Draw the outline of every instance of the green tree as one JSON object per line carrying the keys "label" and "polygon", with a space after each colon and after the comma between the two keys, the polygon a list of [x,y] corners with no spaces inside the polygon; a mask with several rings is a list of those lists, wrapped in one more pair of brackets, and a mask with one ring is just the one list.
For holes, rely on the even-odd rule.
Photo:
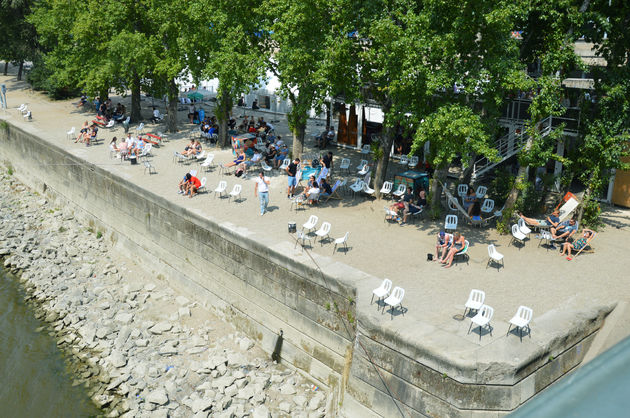
{"label": "green tree", "polygon": [[37,35],[34,26],[28,22],[26,18],[30,13],[32,1],[27,0],[0,0],[0,40],[0,58],[5,60],[4,75],[7,75],[7,71],[9,62],[15,62],[19,65],[17,79],[21,80],[24,62],[28,60],[34,60],[38,51]]}
{"label": "green tree", "polygon": [[[525,80],[518,62],[518,48],[510,33],[517,8],[508,2],[472,1],[451,3],[435,0],[420,3],[402,0],[376,0],[363,3],[360,13],[359,35],[362,45],[359,55],[361,78],[371,97],[381,104],[384,114],[385,131],[380,143],[381,151],[377,163],[374,189],[379,190],[385,178],[395,127],[399,125],[410,126],[416,130],[413,152],[417,152],[429,139],[433,150],[449,150],[443,155],[434,154],[430,157],[433,164],[444,171],[455,155],[460,154],[467,158],[470,152],[483,154],[493,158],[494,152],[489,145],[490,135],[496,127],[493,123],[507,91],[521,86]],[[436,121],[447,122],[445,129],[451,136],[437,132]],[[433,197],[439,200],[439,193],[433,190]],[[435,134],[434,138],[429,137],[428,132]],[[471,126],[479,130],[472,133]]]}
{"label": "green tree", "polygon": [[310,110],[322,104],[330,88],[326,75],[328,68],[326,62],[329,50],[327,46],[331,39],[332,10],[327,0],[308,0],[302,1],[280,0],[264,0],[258,10],[263,25],[260,34],[261,57],[268,60],[267,64],[270,70],[280,81],[280,94],[290,100],[291,107],[287,116],[289,125],[293,135],[293,154],[298,157],[303,151],[306,124]]}
{"label": "green tree", "polygon": [[196,79],[209,78],[218,78],[218,83],[216,115],[220,125],[219,129],[220,145],[228,146],[228,120],[233,107],[234,99],[245,93],[265,75],[266,59],[258,51],[256,46],[259,40],[257,33],[260,29],[256,16],[252,11],[259,3],[251,0],[220,1],[203,0],[190,4],[188,12],[192,19],[194,30],[189,31],[184,39],[190,52],[186,55],[189,69]]}

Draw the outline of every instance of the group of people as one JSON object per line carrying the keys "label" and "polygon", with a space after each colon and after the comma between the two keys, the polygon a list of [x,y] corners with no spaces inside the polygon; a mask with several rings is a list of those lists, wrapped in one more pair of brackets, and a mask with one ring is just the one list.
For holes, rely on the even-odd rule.
{"label": "group of people", "polygon": [[[560,255],[570,257],[573,251],[578,252],[584,249],[597,234],[591,229],[584,228],[581,238],[573,240],[572,237],[577,233],[578,227],[577,223],[574,218],[561,222],[559,216],[559,210],[554,210],[551,214],[544,219],[537,219],[526,217],[522,213],[517,214],[530,226],[541,228],[549,228],[550,233],[553,241],[561,243],[561,250]],[[556,250],[556,246],[552,243],[551,248]]]}
{"label": "group of people", "polygon": [[121,158],[125,159],[131,156],[139,157],[144,151],[147,144],[145,140],[141,137],[136,138],[131,135],[131,133],[128,133],[126,138],[122,140],[118,143],[117,137],[113,137],[110,143],[110,149],[111,151],[119,153]]}
{"label": "group of people", "polygon": [[396,202],[389,206],[390,215],[386,216],[389,220],[398,221],[402,226],[406,224],[409,216],[420,212],[427,205],[426,192],[423,187],[419,187],[417,195],[412,187],[406,189],[405,194]]}
{"label": "group of people", "polygon": [[464,249],[466,242],[465,238],[461,233],[457,232],[453,234],[447,233],[444,231],[439,231],[437,239],[435,256],[432,261],[439,261],[446,268],[450,268],[454,259],[455,255]]}
{"label": "group of people", "polygon": [[98,132],[98,126],[94,123],[91,124],[87,121],[85,121],[81,128],[77,137],[74,143],[85,143],[87,147],[91,145],[89,144],[96,139]]}
{"label": "group of people", "polygon": [[179,190],[178,193],[185,196],[187,195],[191,198],[198,193],[198,191],[201,187],[201,181],[197,177],[193,175],[189,172],[184,175],[183,179],[179,182],[178,186]]}
{"label": "group of people", "polygon": [[[333,153],[329,152],[317,159],[313,159],[310,163],[311,167],[320,167],[319,174],[316,176],[313,174],[309,176],[309,180],[302,195],[305,200],[314,201],[313,197],[321,195],[324,196],[330,196],[333,190],[327,180],[333,167]],[[295,158],[285,169],[288,179],[287,198],[294,198],[296,188],[301,179],[303,163],[306,168],[306,162],[301,162],[299,158]]]}

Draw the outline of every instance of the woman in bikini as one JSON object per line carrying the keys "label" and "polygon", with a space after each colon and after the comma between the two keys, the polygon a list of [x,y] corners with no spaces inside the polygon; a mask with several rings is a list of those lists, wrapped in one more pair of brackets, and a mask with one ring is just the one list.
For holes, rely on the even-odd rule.
{"label": "woman in bikini", "polygon": [[573,242],[566,242],[562,244],[562,249],[561,256],[566,256],[570,257],[573,251],[578,252],[588,245],[591,240],[593,239],[596,234],[594,231],[585,228],[583,231],[583,235],[581,238],[577,239]]}

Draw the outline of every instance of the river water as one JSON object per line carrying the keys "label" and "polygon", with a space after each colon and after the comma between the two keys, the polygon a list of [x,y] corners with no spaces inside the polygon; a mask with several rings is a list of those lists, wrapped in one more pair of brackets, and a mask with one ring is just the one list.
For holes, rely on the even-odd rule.
{"label": "river water", "polygon": [[66,371],[63,355],[57,347],[55,340],[44,331],[40,332],[35,331],[45,324],[35,318],[31,309],[24,302],[23,294],[15,278],[10,276],[0,268],[0,417],[86,417],[98,415],[99,411],[91,402],[83,386],[72,386],[73,377]]}

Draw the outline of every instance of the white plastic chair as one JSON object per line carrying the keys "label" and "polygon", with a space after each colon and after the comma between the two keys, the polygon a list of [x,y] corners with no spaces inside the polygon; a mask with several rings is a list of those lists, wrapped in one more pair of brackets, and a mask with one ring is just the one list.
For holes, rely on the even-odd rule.
{"label": "white plastic chair", "polygon": [[494,200],[490,199],[485,199],[481,207],[481,212],[484,213],[490,213],[493,211],[495,203]]}
{"label": "white plastic chair", "polygon": [[113,119],[111,119],[105,126],[105,128],[113,128],[115,124],[115,120]]}
{"label": "white plastic chair", "polygon": [[[500,263],[504,268],[504,264],[503,260],[504,256],[496,250],[496,248],[494,244],[490,244],[489,246],[488,244],[488,249],[489,259],[486,268],[493,262]],[[497,268],[500,269],[500,266]]]}
{"label": "white plastic chair", "polygon": [[236,200],[241,198],[242,185],[238,184],[235,184],[231,192],[229,194],[228,199],[230,200],[232,197]]}
{"label": "white plastic chair", "polygon": [[145,160],[143,163],[144,165],[144,173],[146,174],[147,169],[149,171],[149,175],[153,174],[157,174],[157,172],[154,166],[152,166],[150,162]]}
{"label": "white plastic chair", "polygon": [[206,177],[202,177],[200,181],[200,186],[197,190],[198,193],[205,192],[206,192],[206,185],[207,181]]}
{"label": "white plastic chair", "polygon": [[75,127],[72,127],[67,133],[67,139],[69,140],[73,140],[75,139],[75,135],[76,131]]}
{"label": "white plastic chair", "polygon": [[272,167],[268,165],[265,161],[261,159],[260,162],[262,169],[266,172],[271,172],[272,168]]}
{"label": "white plastic chair", "polygon": [[550,231],[546,230],[540,230],[540,234],[538,235],[539,239],[539,242],[538,247],[540,247],[541,246],[543,241],[545,240],[547,241],[546,246],[547,251],[549,250],[551,246],[555,241]]}
{"label": "white plastic chair", "polygon": [[284,171],[289,166],[291,162],[290,159],[284,159],[283,162],[279,168],[279,169]]}
{"label": "white plastic chair", "polygon": [[447,230],[455,230],[457,227],[458,222],[458,218],[457,215],[454,215],[450,214],[446,216],[445,221],[445,225],[444,229]]}
{"label": "white plastic chair", "polygon": [[359,179],[356,179],[355,183],[349,186],[350,190],[352,190],[353,194],[355,194],[363,190],[363,186],[364,184],[363,180]]}
{"label": "white plastic chair", "polygon": [[373,294],[372,296],[371,303],[372,305],[373,301],[375,295],[377,298],[377,303],[383,298],[389,296],[392,286],[392,281],[386,278],[385,278],[379,287],[373,290]]}
{"label": "white plastic chair", "polygon": [[461,198],[465,197],[468,191],[468,185],[464,184],[459,184],[457,188],[458,197],[459,195]]}
{"label": "white plastic chair", "polygon": [[346,170],[349,174],[349,169],[351,161],[347,158],[342,158],[342,160],[339,167],[340,170]]}
{"label": "white plastic chair", "polygon": [[200,164],[205,161],[207,153],[206,150],[202,150],[202,152],[195,156],[193,157],[197,160],[196,161],[200,163]]}
{"label": "white plastic chair", "polygon": [[203,161],[200,165],[201,168],[205,168],[207,173],[209,171],[212,166],[215,155],[213,154],[208,154],[206,157],[205,161]]}
{"label": "white plastic chair", "polygon": [[23,114],[27,109],[27,105],[25,104],[21,104],[17,109],[19,112]]}
{"label": "white plastic chair", "polygon": [[29,110],[23,115],[24,119],[29,121],[32,120],[32,112]]}
{"label": "white plastic chair", "polygon": [[454,258],[455,261],[455,257],[463,257],[467,264],[468,264],[469,258],[468,252],[469,248],[469,241],[467,240],[465,240],[465,242],[464,246],[459,252],[455,253]]}
{"label": "white plastic chair", "polygon": [[476,190],[476,195],[477,199],[483,199],[485,196],[487,192],[487,187],[485,186],[478,186]]}
{"label": "white plastic chair", "polygon": [[223,193],[226,193],[227,187],[227,182],[225,181],[220,181],[216,189],[214,190],[215,196],[215,198],[218,193],[220,197],[221,197]]}
{"label": "white plastic chair", "polygon": [[302,231],[306,230],[307,233],[313,230],[316,226],[318,222],[318,217],[315,215],[311,215],[307,221],[307,222],[302,225]]}
{"label": "white plastic chair", "polygon": [[380,193],[382,196],[386,196],[390,194],[392,191],[393,187],[393,183],[389,181],[385,181],[380,191]]}
{"label": "white plastic chair", "polygon": [[485,299],[485,292],[481,290],[472,289],[470,293],[467,301],[465,304],[465,308],[463,316],[466,317],[467,309],[470,313],[470,311],[477,311],[483,306]]}
{"label": "white plastic chair", "polygon": [[525,234],[522,233],[519,228],[518,224],[513,224],[512,227],[512,238],[508,246],[514,242],[515,241],[517,241],[524,245],[524,241],[526,238]]}
{"label": "white plastic chair", "polygon": [[367,174],[370,172],[370,168],[367,162],[359,169],[358,174],[360,176],[362,176]]}
{"label": "white plastic chair", "polygon": [[407,166],[409,163],[409,157],[406,155],[402,155],[399,161],[400,164],[404,166]]}
{"label": "white plastic chair", "polygon": [[322,244],[322,240],[326,237],[330,238],[329,234],[331,229],[331,224],[328,222],[323,222],[320,228],[316,231],[315,235],[316,235],[315,239],[316,241],[318,236],[320,239],[320,244]]}
{"label": "white plastic chair", "polygon": [[311,240],[311,237],[307,234],[302,231],[297,231],[296,243],[295,244],[294,248],[296,248],[298,243],[301,241],[302,241],[301,246],[304,247],[306,242]]}
{"label": "white plastic chair", "polygon": [[369,154],[371,150],[371,149],[370,145],[366,144],[365,146],[364,144],[361,150],[361,153],[364,154]]}
{"label": "white plastic chair", "polygon": [[136,133],[138,134],[142,134],[144,129],[144,124],[142,121],[136,128]]}
{"label": "white plastic chair", "polygon": [[509,322],[510,324],[506,336],[509,334],[512,324],[520,330],[520,338],[522,342],[522,333],[524,328],[527,328],[529,337],[531,338],[531,329],[529,325],[533,315],[533,310],[525,306],[519,306],[519,307],[516,313]]}
{"label": "white plastic chair", "polygon": [[392,193],[392,194],[398,198],[402,197],[406,192],[406,185],[404,184],[399,184],[397,190]]}
{"label": "white plastic chair", "polygon": [[481,332],[484,327],[487,327],[492,337],[492,328],[490,324],[494,312],[493,308],[487,305],[482,305],[475,316],[471,318],[471,323],[468,332],[469,334],[473,324],[475,324],[475,326],[479,326],[479,338],[481,341]]}
{"label": "white plastic chair", "polygon": [[360,171],[364,166],[368,164],[368,161],[366,160],[361,160],[357,167],[355,168]]}
{"label": "white plastic chair", "polygon": [[346,232],[346,233],[343,237],[335,239],[334,244],[333,255],[336,251],[338,245],[339,246],[343,245],[345,249],[346,255],[348,250],[347,243],[347,241],[349,236],[349,232]]}
{"label": "white plastic chair", "polygon": [[521,232],[526,236],[530,234],[531,233],[531,229],[527,226],[523,218],[519,218],[518,221],[518,227],[520,231]]}
{"label": "white plastic chair", "polygon": [[415,168],[418,166],[419,162],[419,157],[417,156],[412,156],[410,159],[408,166],[411,169]]}
{"label": "white plastic chair", "polygon": [[367,194],[371,196],[374,196],[375,190],[369,187],[367,183],[365,182],[363,182],[363,187],[362,191]]}
{"label": "white plastic chair", "polygon": [[402,301],[404,297],[405,291],[403,288],[396,286],[391,293],[384,301],[383,314],[386,306],[391,306],[391,319],[393,319],[393,315],[395,310],[397,306],[400,306],[401,312],[404,317],[404,308],[402,305]]}

